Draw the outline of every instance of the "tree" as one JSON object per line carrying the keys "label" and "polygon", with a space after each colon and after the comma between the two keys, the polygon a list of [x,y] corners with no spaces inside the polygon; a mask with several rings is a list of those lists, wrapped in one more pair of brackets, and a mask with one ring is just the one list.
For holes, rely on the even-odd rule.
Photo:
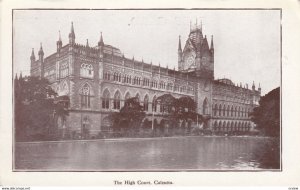
{"label": "tree", "polygon": [[125,101],[125,105],[121,108],[119,112],[113,113],[110,116],[113,123],[113,128],[118,130],[121,128],[138,128],[142,122],[146,115],[143,109],[143,106],[141,106],[139,101],[137,97],[132,97],[134,98],[130,98]]}
{"label": "tree", "polygon": [[280,89],[279,87],[271,91],[260,99],[258,107],[254,108],[253,112],[251,113],[252,117],[252,121],[257,124],[257,128],[260,129],[263,134],[268,136],[279,137],[280,133]]}
{"label": "tree", "polygon": [[202,115],[198,114],[196,110],[197,106],[196,102],[190,97],[186,96],[185,96],[178,98],[178,99],[169,94],[165,94],[157,98],[158,103],[164,108],[162,110],[164,114],[165,112],[164,117],[166,118],[174,125],[180,121],[190,121],[188,120],[196,121],[198,116],[198,121],[203,121],[203,119]]}
{"label": "tree", "polygon": [[66,115],[67,110],[62,111],[62,106],[54,101],[58,94],[51,88],[48,80],[43,78],[35,77],[24,77],[20,76],[15,78],[14,83],[14,104],[15,132],[17,141],[38,140],[42,140],[48,138],[49,131],[55,126],[54,117],[55,113],[57,114]]}

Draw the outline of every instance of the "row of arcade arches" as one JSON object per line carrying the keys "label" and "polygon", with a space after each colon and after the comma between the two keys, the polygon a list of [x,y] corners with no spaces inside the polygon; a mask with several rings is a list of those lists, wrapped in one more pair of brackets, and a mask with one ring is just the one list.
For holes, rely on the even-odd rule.
{"label": "row of arcade arches", "polygon": [[244,121],[214,121],[213,128],[214,131],[224,131],[228,132],[239,131],[249,131],[251,127],[251,126],[250,122]]}

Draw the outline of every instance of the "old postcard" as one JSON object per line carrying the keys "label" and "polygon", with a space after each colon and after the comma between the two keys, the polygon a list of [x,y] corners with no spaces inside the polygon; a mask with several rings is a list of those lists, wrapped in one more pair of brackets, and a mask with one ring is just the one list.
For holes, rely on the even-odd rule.
{"label": "old postcard", "polygon": [[[298,54],[290,56],[300,45],[290,43],[290,34],[299,29],[299,25],[293,25],[294,29],[287,28],[300,12],[278,3],[250,5],[214,6],[210,4],[199,6],[194,0],[184,6],[173,4],[154,7],[149,5],[141,6],[133,4],[129,7],[117,4],[87,4],[52,3],[38,1],[38,4],[26,5],[4,2],[3,15],[7,15],[2,23],[4,42],[2,54],[6,64],[0,70],[9,69],[9,74],[2,75],[1,84],[8,81],[5,86],[10,102],[1,101],[10,112],[10,117],[4,112],[3,144],[6,154],[1,175],[4,184],[27,184],[46,185],[55,183],[73,185],[112,185],[116,186],[141,185],[256,185],[262,184],[279,185],[279,181],[269,181],[283,177],[283,185],[294,185],[299,168],[295,160],[299,155],[297,149],[293,158],[288,149],[298,147],[295,141],[296,124],[286,119],[295,113],[291,110],[300,102],[290,105],[289,91],[292,73],[298,68],[290,59],[296,59]],[[249,177],[256,179],[265,179],[265,182],[257,180],[250,184]],[[81,181],[69,180],[72,175],[74,179],[85,179]],[[42,176],[46,178],[36,180],[34,176]],[[224,176],[233,181],[223,180]],[[297,83],[298,77],[292,83]],[[195,178],[208,180],[200,181]]]}

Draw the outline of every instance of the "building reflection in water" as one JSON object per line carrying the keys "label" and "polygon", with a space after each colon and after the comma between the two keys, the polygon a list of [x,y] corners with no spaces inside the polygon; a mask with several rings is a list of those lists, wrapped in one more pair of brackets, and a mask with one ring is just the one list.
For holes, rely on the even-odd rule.
{"label": "building reflection in water", "polygon": [[253,137],[181,137],[179,138],[145,139],[146,140],[129,140],[107,141],[102,140],[86,142],[80,141],[69,142],[35,143],[17,143],[15,151],[15,170],[31,170],[80,171],[127,170],[227,170],[248,170],[271,169],[280,169],[280,143],[271,138]]}

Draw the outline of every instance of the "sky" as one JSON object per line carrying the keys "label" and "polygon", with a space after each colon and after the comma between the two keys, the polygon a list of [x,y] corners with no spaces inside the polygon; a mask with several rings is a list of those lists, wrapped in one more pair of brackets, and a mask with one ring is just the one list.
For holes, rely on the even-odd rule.
{"label": "sky", "polygon": [[177,60],[178,38],[180,34],[183,47],[188,36],[190,29],[190,23],[195,24],[197,19],[198,25],[202,20],[203,32],[208,37],[210,45],[211,34],[214,36],[215,60],[214,70],[216,79],[225,77],[230,79],[235,83],[249,84],[250,87],[254,81],[257,89],[260,82],[263,95],[275,88],[280,86],[280,65],[281,61],[280,54],[280,10],[275,10],[14,10],[13,17],[13,51],[14,73],[21,73],[27,76],[30,72],[30,57],[32,48],[34,48],[36,58],[41,42],[46,57],[56,51],[56,42],[58,38],[58,31],[61,31],[63,45],[68,43],[68,37],[72,21],[74,24],[76,43],[85,44],[88,38],[90,46],[96,46],[102,31],[104,43],[112,45],[118,48],[129,58],[135,57],[135,60],[140,60],[162,66],[177,69]]}

